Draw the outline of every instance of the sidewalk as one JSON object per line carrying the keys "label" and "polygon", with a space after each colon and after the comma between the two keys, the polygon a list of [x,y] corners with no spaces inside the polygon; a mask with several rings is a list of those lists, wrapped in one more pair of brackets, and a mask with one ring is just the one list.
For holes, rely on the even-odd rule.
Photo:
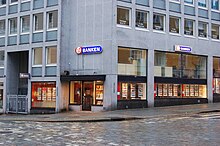
{"label": "sidewalk", "polygon": [[0,115],[0,121],[24,121],[45,122],[88,122],[121,121],[128,120],[143,119],[158,118],[162,117],[181,116],[190,116],[208,112],[219,112],[220,114],[220,103],[212,103],[210,104],[186,105],[179,106],[159,107],[152,108],[138,109],[118,110],[94,113],[90,112],[72,112],[74,111],[55,114],[33,115],[25,115],[7,114]]}

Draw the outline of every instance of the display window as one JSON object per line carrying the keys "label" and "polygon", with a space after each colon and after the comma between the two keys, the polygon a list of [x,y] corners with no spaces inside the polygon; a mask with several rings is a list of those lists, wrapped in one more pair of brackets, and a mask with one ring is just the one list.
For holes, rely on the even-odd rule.
{"label": "display window", "polygon": [[167,84],[157,83],[156,86],[156,97],[159,98],[207,98],[206,91],[206,85],[188,84],[182,84],[184,85],[178,84]]}
{"label": "display window", "polygon": [[85,107],[93,105],[103,105],[104,93],[104,82],[102,81],[88,81],[90,82],[82,81],[72,81],[70,84],[70,104],[75,105],[85,105]]}
{"label": "display window", "polygon": [[131,83],[119,82],[118,85],[118,100],[146,100],[146,83]]}
{"label": "display window", "polygon": [[220,94],[220,78],[214,78],[214,93],[219,94]]}
{"label": "display window", "polygon": [[56,106],[56,83],[54,82],[34,82],[36,83],[32,83],[32,108],[55,108]]}

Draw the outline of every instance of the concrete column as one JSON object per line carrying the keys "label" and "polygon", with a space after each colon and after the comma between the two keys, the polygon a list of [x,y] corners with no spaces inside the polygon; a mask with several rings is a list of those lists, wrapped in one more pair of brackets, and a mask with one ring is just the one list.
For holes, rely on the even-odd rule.
{"label": "concrete column", "polygon": [[208,102],[211,103],[213,102],[213,56],[209,55],[208,57],[207,64],[207,90]]}
{"label": "concrete column", "polygon": [[147,74],[147,93],[148,107],[154,107],[154,50],[148,50],[148,61],[147,65],[148,63],[147,69],[148,67]]}
{"label": "concrete column", "polygon": [[106,75],[106,79],[104,83],[104,94],[103,109],[106,110],[113,110],[117,109],[117,75]]}

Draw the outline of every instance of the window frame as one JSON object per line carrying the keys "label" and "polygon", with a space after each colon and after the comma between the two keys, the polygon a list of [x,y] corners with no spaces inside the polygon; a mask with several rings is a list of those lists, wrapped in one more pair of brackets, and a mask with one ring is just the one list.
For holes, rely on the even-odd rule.
{"label": "window frame", "polygon": [[[45,64],[46,62],[46,66],[57,66],[58,59],[57,61],[58,57],[57,59],[57,46],[48,46],[45,48],[46,52],[45,55],[46,53],[46,57],[45,57],[46,59]],[[48,60],[48,49],[51,48],[56,48],[56,63],[50,63],[49,65]]]}
{"label": "window frame", "polygon": [[[5,7],[7,3],[7,0],[5,0],[5,4],[0,4],[0,8],[3,7]],[[4,0],[0,0],[2,1]]]}
{"label": "window frame", "polygon": [[128,7],[118,6],[117,7],[117,11],[120,7],[120,9],[124,9],[128,10],[129,14],[129,22],[128,20],[129,24],[130,25],[126,25],[118,24],[117,20],[118,18],[118,12],[117,14],[116,21],[117,27],[127,28],[131,28],[132,26],[131,22],[132,24],[131,18],[132,20],[132,9]]}
{"label": "window frame", "polygon": [[[198,34],[198,38],[203,39],[208,39],[208,31],[209,27],[208,26],[208,22],[200,21],[198,21],[198,28],[197,29],[198,33],[196,34]],[[203,37],[199,36],[199,23],[207,24],[206,25],[206,37]]]}
{"label": "window frame", "polygon": [[[37,48],[32,48],[32,67],[42,67],[43,65],[43,48],[41,47],[35,47]],[[42,53],[41,56],[41,64],[34,64],[35,60],[35,49],[41,49]]]}
{"label": "window frame", "polygon": [[[135,14],[135,28],[139,30],[149,30],[149,12],[147,11],[142,10],[138,9],[136,9]],[[147,28],[143,27],[144,28],[138,27],[136,26],[137,14],[137,12],[141,12],[147,14]]]}
{"label": "window frame", "polygon": [[[58,30],[58,11],[56,10],[52,11],[50,11],[46,13],[47,19],[47,31],[51,31]],[[54,28],[49,28],[49,15],[51,12],[57,12],[57,26]],[[52,14],[53,14],[54,13],[52,13]]]}
{"label": "window frame", "polygon": [[[157,32],[164,33],[166,32],[166,21],[165,23],[166,19],[166,15],[164,14],[157,13],[153,13],[153,32]],[[163,30],[160,30],[154,29],[154,15],[158,15],[163,17]]]}
{"label": "window frame", "polygon": [[[33,33],[37,33],[45,31],[44,30],[44,13],[37,13],[35,14],[33,14]],[[43,27],[42,30],[36,30],[36,24],[35,26],[36,22],[36,15],[38,15],[38,14],[42,14],[43,16],[43,17],[42,21],[43,19],[42,24],[43,22],[42,27]]]}
{"label": "window frame", "polygon": [[4,35],[1,35],[0,33],[0,38],[7,36],[6,35],[6,19],[4,19],[0,20],[0,21],[4,21]]}
{"label": "window frame", "polygon": [[205,0],[205,8],[204,6],[200,6],[199,4],[199,0],[198,1],[198,8],[204,9],[208,9],[208,2],[209,1]]}
{"label": "window frame", "polygon": [[[211,24],[211,39],[214,41],[219,41],[220,39],[220,25],[212,23]],[[213,35],[212,32],[212,26],[214,25],[218,26],[218,39],[213,38],[212,35]]]}
{"label": "window frame", "polygon": [[191,6],[191,7],[195,7],[195,0],[192,0],[192,4],[185,2],[185,0],[183,1],[184,3],[184,5]]}
{"label": "window frame", "polygon": [[[181,17],[173,16],[170,15],[169,18],[169,33],[172,34],[176,35],[180,35],[181,31]],[[174,18],[179,20],[179,24],[178,22],[179,26],[178,24],[179,28],[179,32],[178,33],[172,32],[170,32],[170,18]]]}
{"label": "window frame", "polygon": [[[8,31],[8,36],[14,36],[18,35],[18,22],[18,18],[17,17],[13,17],[13,18],[8,19],[8,28],[9,26]],[[11,20],[14,19],[15,19],[17,24],[16,29],[16,31],[17,33],[15,33],[11,34]]]}
{"label": "window frame", "polygon": [[213,9],[212,6],[212,0],[211,0],[210,4],[211,2],[210,6],[211,4],[211,11],[218,12],[220,11],[220,0],[218,0],[218,9]]}
{"label": "window frame", "polygon": [[[195,20],[186,18],[184,18],[184,26],[183,30],[184,32],[184,36],[189,37],[195,37],[195,33],[196,35],[195,30]],[[191,20],[193,23],[192,27],[193,25],[193,35],[191,35],[185,34],[185,21],[187,20]]]}
{"label": "window frame", "polygon": [[[30,34],[30,15],[24,15],[26,16],[21,16],[20,19],[20,33],[23,34]],[[29,31],[27,32],[22,32],[23,28],[23,19],[21,19],[25,17],[29,17]]]}
{"label": "window frame", "polygon": [[18,0],[16,2],[12,2],[12,0],[9,0],[9,5],[13,5],[18,4]]}

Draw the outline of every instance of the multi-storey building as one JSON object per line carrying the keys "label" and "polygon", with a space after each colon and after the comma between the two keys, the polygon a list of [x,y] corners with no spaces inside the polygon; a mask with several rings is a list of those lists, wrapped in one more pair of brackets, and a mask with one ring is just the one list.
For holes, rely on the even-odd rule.
{"label": "multi-storey building", "polygon": [[[78,111],[85,110],[95,111],[158,106],[215,102],[220,101],[220,40],[219,36],[220,16],[219,0],[104,0],[0,0],[0,107],[5,111],[13,107],[12,102],[20,102],[18,106],[26,103],[14,95],[24,95],[27,99],[27,112],[34,112],[40,110],[60,111],[69,109]],[[17,100],[10,100],[16,97]]]}

